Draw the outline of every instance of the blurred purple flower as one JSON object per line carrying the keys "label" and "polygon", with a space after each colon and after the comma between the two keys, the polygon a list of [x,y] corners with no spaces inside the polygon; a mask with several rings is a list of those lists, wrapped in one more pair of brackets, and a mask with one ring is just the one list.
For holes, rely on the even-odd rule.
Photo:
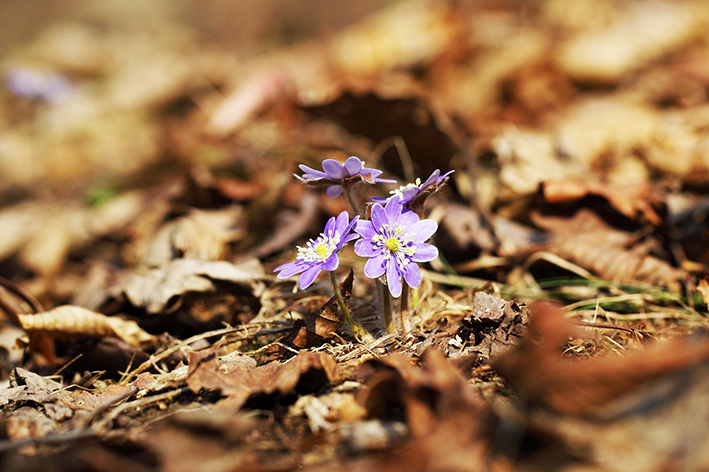
{"label": "blurred purple flower", "polygon": [[378,278],[386,273],[388,287],[392,296],[398,298],[402,292],[402,276],[407,284],[414,288],[421,284],[421,274],[417,263],[431,261],[438,256],[437,247],[423,242],[430,238],[437,229],[437,223],[428,219],[420,220],[416,213],[409,211],[402,213],[403,207],[402,198],[398,197],[391,197],[384,208],[379,204],[372,205],[371,221],[365,220],[358,221],[354,229],[363,238],[356,242],[354,248],[357,255],[370,258],[365,265],[364,274],[371,278]]}
{"label": "blurred purple flower", "polygon": [[[397,181],[390,179],[381,179],[377,177],[383,172],[376,169],[364,167],[364,162],[355,156],[351,156],[342,164],[333,159],[325,159],[322,163],[323,171],[319,171],[305,165],[299,165],[300,169],[304,172],[303,176],[295,176],[305,183],[312,184],[322,180],[334,182],[347,180],[359,176],[362,181],[370,184],[381,183],[392,183]],[[342,188],[340,184],[328,186],[327,191],[328,196],[332,197],[336,197],[342,194]]]}
{"label": "blurred purple flower", "polygon": [[32,99],[44,101],[49,103],[56,104],[66,100],[73,92],[73,85],[69,80],[62,76],[48,71],[39,71],[21,67],[17,67],[9,70],[6,74],[6,84],[9,90],[17,96]]}
{"label": "blurred purple flower", "polygon": [[358,234],[349,234],[359,217],[355,216],[350,223],[348,213],[344,210],[336,217],[330,217],[323,231],[317,239],[311,240],[303,247],[299,247],[295,262],[288,263],[278,266],[273,272],[282,271],[276,276],[281,279],[286,278],[302,272],[299,281],[302,290],[311,285],[321,270],[332,271],[336,270],[339,265],[338,252],[345,244],[360,237]]}
{"label": "blurred purple flower", "polygon": [[391,191],[392,196],[387,198],[372,197],[372,200],[378,202],[387,202],[396,196],[400,197],[402,199],[403,205],[408,205],[422,192],[427,189],[430,189],[432,194],[433,193],[448,180],[450,174],[454,173],[454,169],[440,176],[440,170],[436,169],[422,184],[419,178],[416,179],[415,183],[410,183],[397,189]]}

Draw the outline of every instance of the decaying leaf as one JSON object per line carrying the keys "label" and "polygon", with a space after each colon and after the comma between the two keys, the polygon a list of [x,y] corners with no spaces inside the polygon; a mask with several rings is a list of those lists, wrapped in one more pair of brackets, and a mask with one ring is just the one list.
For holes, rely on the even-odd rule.
{"label": "decaying leaf", "polygon": [[476,353],[481,362],[487,363],[490,358],[507,351],[520,342],[521,338],[525,335],[528,316],[527,309],[513,301],[509,301],[481,292],[476,292],[473,304],[473,314],[461,321],[462,325],[453,338],[448,341],[451,358]]}
{"label": "decaying leaf", "polygon": [[130,344],[136,346],[153,340],[153,336],[141,329],[134,321],[126,320],[116,317],[111,317],[77,306],[66,305],[58,307],[43,313],[33,314],[22,314],[18,315],[22,328],[31,334],[48,334],[54,337],[66,338],[75,337],[99,337],[110,336],[117,337]]}
{"label": "decaying leaf", "polygon": [[545,201],[551,204],[559,204],[566,205],[577,202],[587,196],[598,196],[604,198],[620,213],[630,219],[636,221],[641,218],[657,227],[662,221],[657,208],[660,204],[658,196],[650,185],[644,184],[609,185],[604,183],[585,180],[568,180],[564,181],[545,181],[542,185],[541,189]]}
{"label": "decaying leaf", "polygon": [[258,260],[252,259],[236,265],[225,261],[204,261],[189,259],[175,259],[157,268],[139,268],[123,283],[123,290],[127,298],[134,306],[143,308],[149,313],[155,314],[164,312],[169,303],[173,310],[179,305],[179,298],[188,292],[211,292],[215,290],[214,280],[239,284],[247,284],[263,276],[263,268]]}
{"label": "decaying leaf", "polygon": [[485,409],[469,388],[463,374],[437,350],[430,350],[424,355],[422,368],[416,368],[407,357],[394,355],[364,363],[359,371],[367,380],[359,400],[368,409],[370,417],[405,420],[412,439],[401,448],[394,451],[380,462],[362,461],[360,470],[400,471],[421,469],[428,470],[487,470],[485,455],[490,445],[485,438]]}
{"label": "decaying leaf", "polygon": [[[295,391],[309,393],[323,385],[337,380],[335,369],[336,362],[332,357],[324,353],[316,353],[304,351],[285,364],[276,361],[254,368],[239,366],[227,373],[219,368],[215,356],[207,360],[202,360],[198,353],[192,354],[190,360],[190,374],[187,379],[187,384],[194,393],[203,389],[220,391],[223,396],[228,397],[220,404],[232,410],[239,410],[248,399],[260,395],[287,395]],[[199,364],[193,369],[194,363]]]}

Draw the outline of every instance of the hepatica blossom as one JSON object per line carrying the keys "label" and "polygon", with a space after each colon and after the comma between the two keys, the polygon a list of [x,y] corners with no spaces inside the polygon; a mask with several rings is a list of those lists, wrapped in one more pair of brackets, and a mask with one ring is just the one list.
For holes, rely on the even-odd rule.
{"label": "hepatica blossom", "polygon": [[[323,171],[319,171],[305,165],[299,165],[300,169],[304,172],[303,176],[295,176],[307,183],[314,183],[321,181],[341,182],[358,177],[363,181],[370,184],[381,183],[391,183],[397,181],[390,179],[382,179],[377,177],[383,172],[376,169],[364,167],[364,162],[355,156],[351,156],[342,164],[333,159],[327,159],[322,162]],[[336,197],[342,194],[342,188],[340,183],[336,185],[330,185],[327,189],[328,196],[332,197]]]}
{"label": "hepatica blossom", "polygon": [[415,288],[421,284],[421,274],[417,263],[431,261],[439,255],[436,247],[425,243],[437,229],[437,224],[432,220],[426,219],[420,220],[416,213],[409,211],[403,213],[403,200],[398,195],[389,199],[384,209],[379,203],[372,206],[371,221],[362,220],[357,222],[355,230],[363,238],[355,243],[355,251],[357,255],[369,258],[364,269],[365,275],[371,278],[378,278],[385,274],[390,293],[397,299],[402,293],[402,277],[409,286]]}
{"label": "hepatica blossom", "polygon": [[304,247],[299,247],[295,262],[287,263],[276,268],[273,272],[280,271],[277,277],[283,279],[301,273],[299,284],[304,289],[311,285],[315,279],[322,270],[333,271],[337,269],[339,264],[338,252],[345,244],[360,237],[356,233],[349,234],[359,217],[355,216],[350,223],[348,213],[344,210],[336,217],[331,217],[319,237],[314,240],[310,240]]}
{"label": "hepatica blossom", "polygon": [[422,191],[429,189],[435,191],[448,180],[450,174],[454,172],[453,170],[441,175],[439,169],[436,169],[423,184],[418,177],[414,183],[410,183],[397,189],[391,191],[392,196],[386,199],[383,198],[373,197],[372,200],[380,202],[388,201],[394,197],[399,197],[403,200],[403,205],[407,205],[413,201]]}

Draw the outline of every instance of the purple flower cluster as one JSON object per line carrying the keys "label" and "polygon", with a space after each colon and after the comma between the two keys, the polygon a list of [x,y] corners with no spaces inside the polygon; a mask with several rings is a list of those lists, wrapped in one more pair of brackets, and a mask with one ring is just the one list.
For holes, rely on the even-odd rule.
{"label": "purple flower cluster", "polygon": [[357,255],[370,258],[365,265],[364,274],[371,278],[378,278],[385,274],[390,293],[397,299],[402,293],[402,277],[409,286],[415,288],[421,284],[421,274],[417,263],[431,261],[439,255],[436,247],[425,243],[437,229],[437,223],[428,219],[421,220],[415,212],[403,212],[403,201],[399,196],[390,198],[384,208],[379,204],[375,204],[372,209],[372,221],[358,221],[354,230],[363,238],[355,243],[355,251]]}
{"label": "purple flower cluster", "polygon": [[[307,289],[322,270],[333,271],[339,266],[338,252],[346,243],[360,238],[354,245],[355,254],[368,259],[363,270],[366,276],[375,279],[385,276],[390,294],[396,298],[401,296],[404,282],[412,288],[419,287],[422,279],[418,263],[428,262],[438,257],[438,249],[431,244],[426,243],[437,230],[437,223],[428,219],[423,219],[414,211],[410,211],[411,207],[422,203],[426,195],[435,191],[446,182],[453,170],[442,175],[438,169],[423,183],[418,178],[416,182],[392,191],[392,196],[385,200],[386,206],[376,203],[371,207],[371,220],[363,220],[356,216],[350,222],[347,211],[329,219],[324,230],[317,239],[311,240],[303,247],[299,247],[295,262],[283,264],[275,269],[279,278],[286,278],[300,273],[300,286]],[[321,171],[300,164],[304,176],[298,178],[306,184],[329,183],[327,195],[336,196],[351,189],[346,183],[351,179],[358,178],[367,183],[392,182],[392,180],[378,178],[382,171],[366,168],[359,158],[352,156],[343,164],[331,159],[323,160]],[[425,191],[421,199],[416,198]]]}
{"label": "purple flower cluster", "polygon": [[331,217],[326,224],[324,230],[317,239],[311,240],[303,247],[299,247],[295,262],[287,263],[279,266],[274,271],[280,271],[277,277],[283,279],[302,272],[299,281],[301,288],[308,288],[322,270],[333,271],[337,269],[339,264],[338,252],[345,244],[360,237],[358,234],[349,234],[359,217],[355,216],[350,223],[348,213],[344,210],[336,217]]}
{"label": "purple flower cluster", "polygon": [[383,172],[376,169],[364,167],[364,162],[355,156],[351,156],[342,164],[333,159],[327,159],[322,162],[323,171],[319,171],[305,165],[299,165],[300,169],[304,172],[303,176],[296,176],[306,183],[311,184],[321,181],[339,182],[335,185],[330,185],[327,189],[328,196],[332,197],[336,197],[342,194],[341,182],[358,177],[363,181],[370,184],[381,183],[392,183],[396,180],[377,178]]}

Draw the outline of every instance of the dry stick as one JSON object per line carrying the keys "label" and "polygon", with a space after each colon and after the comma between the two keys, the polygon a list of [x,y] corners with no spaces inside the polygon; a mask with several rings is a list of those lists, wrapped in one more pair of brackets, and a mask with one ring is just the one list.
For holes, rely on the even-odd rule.
{"label": "dry stick", "polygon": [[180,388],[159,394],[148,396],[129,402],[123,403],[115,408],[102,420],[101,424],[109,424],[119,416],[123,412],[132,408],[142,407],[149,404],[165,400],[168,400],[183,393],[190,391],[190,387],[186,386]]}
{"label": "dry stick", "polygon": [[[166,358],[175,352],[190,344],[200,340],[215,336],[230,334],[241,331],[249,325],[243,325],[241,326],[221,329],[203,333],[193,336],[167,349],[145,361],[133,371],[127,374],[121,382],[123,384],[127,383],[140,373],[151,367],[154,363]],[[270,324],[270,322],[260,322],[259,324]]]}
{"label": "dry stick", "polygon": [[610,324],[605,324],[589,322],[581,320],[578,320],[574,322],[581,326],[592,328],[605,329],[621,330],[633,334],[639,334],[645,337],[649,337],[652,335],[648,332],[636,329]]}
{"label": "dry stick", "polygon": [[10,292],[14,294],[19,298],[26,302],[36,313],[40,313],[44,311],[42,304],[30,293],[26,290],[20,286],[4,278],[0,277],[0,285]]}
{"label": "dry stick", "polygon": [[408,334],[411,330],[411,326],[409,318],[410,292],[410,287],[404,281],[402,288],[401,300],[400,305],[400,318],[401,322],[402,334],[404,335]]}
{"label": "dry stick", "polygon": [[387,289],[381,280],[377,279],[375,282],[380,299],[382,303],[383,320],[387,334],[395,334],[393,322],[393,318],[391,302],[391,297]]}
{"label": "dry stick", "polygon": [[100,404],[92,411],[87,415],[79,418],[78,422],[81,428],[88,427],[93,421],[95,419],[109,409],[113,405],[128,398],[137,392],[138,388],[134,386],[131,386],[125,391],[109,398]]}

